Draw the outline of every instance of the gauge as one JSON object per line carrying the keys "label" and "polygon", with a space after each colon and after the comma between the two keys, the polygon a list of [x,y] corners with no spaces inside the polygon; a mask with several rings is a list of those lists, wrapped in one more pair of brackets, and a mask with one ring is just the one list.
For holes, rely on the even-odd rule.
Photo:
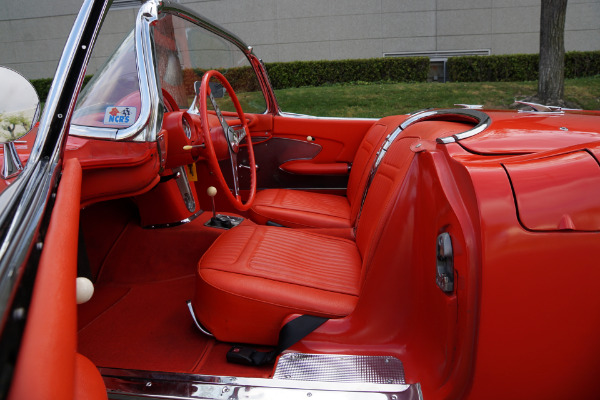
{"label": "gauge", "polygon": [[188,121],[184,118],[182,118],[182,123],[185,134],[188,139],[191,139],[191,128]]}

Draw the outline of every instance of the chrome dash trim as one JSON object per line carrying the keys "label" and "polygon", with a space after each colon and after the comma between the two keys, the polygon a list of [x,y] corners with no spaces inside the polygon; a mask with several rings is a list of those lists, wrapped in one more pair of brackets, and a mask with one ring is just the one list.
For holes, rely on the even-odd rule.
{"label": "chrome dash trim", "polygon": [[109,128],[105,128],[85,126],[72,124],[70,130],[69,134],[73,136],[88,137],[92,138],[101,139],[116,140],[119,129]]}
{"label": "chrome dash trim", "polygon": [[384,384],[306,381],[279,379],[235,377],[160,372],[104,368],[99,368],[110,397],[117,396],[124,398],[133,398],[206,399],[237,399],[242,398],[250,400],[257,399],[307,399],[316,400],[335,399],[364,400],[377,399],[412,400],[423,399],[420,384]]}

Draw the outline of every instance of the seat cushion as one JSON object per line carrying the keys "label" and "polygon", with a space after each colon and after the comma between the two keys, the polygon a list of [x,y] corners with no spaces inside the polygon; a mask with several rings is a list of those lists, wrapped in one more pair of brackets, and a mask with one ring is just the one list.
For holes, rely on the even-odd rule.
{"label": "seat cushion", "polygon": [[286,189],[267,189],[257,193],[252,207],[250,211],[252,219],[258,223],[263,224],[269,221],[293,228],[351,228],[350,215],[350,206],[346,197],[305,191]]}
{"label": "seat cushion", "polygon": [[221,341],[273,345],[277,343],[278,333],[284,319],[291,314],[307,314],[335,318],[344,317],[352,312],[358,300],[362,261],[355,243],[350,240],[283,228],[251,225],[235,227],[219,237],[199,262],[196,292],[193,303],[197,319]]}

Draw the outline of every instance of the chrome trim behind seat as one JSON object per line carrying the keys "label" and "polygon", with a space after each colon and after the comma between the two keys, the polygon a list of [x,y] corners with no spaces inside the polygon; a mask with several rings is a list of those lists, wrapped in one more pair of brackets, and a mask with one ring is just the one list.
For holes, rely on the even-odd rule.
{"label": "chrome trim behind seat", "polygon": [[445,144],[457,142],[457,141],[471,137],[480,133],[486,129],[491,124],[491,120],[489,116],[483,112],[473,109],[446,109],[444,110],[437,110],[423,111],[415,114],[402,123],[400,127],[404,130],[409,126],[417,122],[435,119],[442,120],[444,116],[456,116],[476,121],[477,123],[475,127],[464,132],[450,136],[436,139],[437,143]]}
{"label": "chrome trim behind seat", "polygon": [[423,399],[420,384],[389,384],[324,382],[218,376],[132,370],[105,368],[99,368],[110,397],[123,399],[140,398],[189,399],[293,399],[328,400],[333,399],[366,400],[374,399],[414,400]]}
{"label": "chrome trim behind seat", "polygon": [[446,137],[436,139],[437,143],[445,144],[455,142],[475,135],[483,131],[490,125],[491,121],[490,117],[483,112],[471,109],[449,109],[445,110],[425,110],[417,112],[409,117],[397,128],[387,136],[381,145],[376,155],[376,158],[369,173],[364,189],[360,207],[358,211],[354,226],[354,233],[356,233],[366,198],[371,184],[378,169],[379,165],[387,153],[387,151],[392,144],[401,133],[410,126],[416,123],[429,120],[439,119],[443,120],[443,116],[458,116],[465,119],[474,120],[478,122],[474,128],[461,133]]}

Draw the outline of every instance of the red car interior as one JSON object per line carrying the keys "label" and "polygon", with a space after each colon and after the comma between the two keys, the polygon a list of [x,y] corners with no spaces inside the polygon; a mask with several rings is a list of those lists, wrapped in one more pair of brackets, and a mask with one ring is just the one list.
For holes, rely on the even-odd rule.
{"label": "red car interior", "polygon": [[54,211],[47,234],[37,276],[27,325],[10,393],[8,399],[38,399],[47,398],[48,393],[63,399],[107,399],[106,389],[98,370],[88,358],[78,353],[77,342],[77,313],[74,282],[77,275],[77,250],[79,223],[79,212],[72,212],[79,209],[81,188],[82,171],[78,160],[68,160],[65,165],[60,188],[57,194]]}
{"label": "red car interior", "polygon": [[[0,269],[15,299],[4,315],[11,332],[0,344],[14,352],[1,360],[12,369],[4,375],[9,399],[90,399],[123,398],[312,398],[350,398],[429,399],[595,398],[600,367],[600,309],[598,256],[591,250],[600,248],[600,147],[597,111],[554,110],[510,111],[480,110],[473,106],[447,110],[433,109],[378,119],[320,118],[281,111],[263,64],[241,40],[174,2],[149,1],[142,4],[135,28],[110,61],[116,77],[104,70],[79,91],[107,2],[86,1],[67,47],[51,90],[39,125],[19,141],[0,146],[0,157],[27,163],[1,180],[2,199],[15,200],[1,216]],[[303,359],[352,360],[357,366],[331,377],[316,364],[305,368],[317,376],[296,378],[297,371],[277,373],[287,355],[291,365],[304,366]],[[271,354],[268,364],[230,362],[232,352],[244,349]],[[292,322],[306,319],[319,322],[286,346],[282,338]],[[374,382],[348,376],[357,372],[383,376],[385,381]],[[76,108],[78,92],[86,106]],[[361,364],[365,358],[382,365]]]}
{"label": "red car interior", "polygon": [[[141,370],[256,377],[270,377],[272,366],[254,367],[227,363],[225,355],[234,342],[273,346],[282,325],[297,315],[316,315],[331,318],[323,325],[294,346],[293,350],[313,353],[392,354],[403,361],[407,382],[419,382],[425,391],[444,397],[456,396],[463,391],[473,373],[483,382],[474,384],[471,394],[487,393],[486,388],[498,382],[497,377],[485,375],[482,368],[500,360],[515,369],[516,361],[507,347],[512,343],[495,338],[493,327],[516,318],[529,328],[554,314],[502,313],[503,299],[516,303],[525,301],[526,292],[486,294],[480,306],[481,262],[512,267],[523,253],[502,243],[508,229],[528,238],[530,246],[547,246],[548,241],[579,243],[595,240],[585,234],[598,211],[583,204],[564,215],[554,212],[538,213],[529,199],[547,190],[542,179],[534,186],[527,185],[529,167],[554,169],[559,164],[567,186],[571,171],[593,167],[597,147],[576,144],[566,149],[519,155],[503,155],[489,142],[485,156],[469,152],[460,144],[437,145],[434,140],[471,129],[469,123],[426,120],[407,127],[393,143],[371,182],[362,210],[356,203],[355,223],[342,228],[330,227],[297,229],[265,226],[247,219],[238,227],[227,231],[203,226],[211,217],[210,210],[179,226],[148,229],[148,225],[190,217],[172,180],[147,185],[160,179],[155,166],[158,151],[132,143],[123,154],[111,155],[103,168],[104,149],[113,143],[71,137],[55,212],[64,207],[66,215],[60,217],[64,243],[71,243],[74,258],[77,238],[66,226],[78,227],[72,205],[62,206],[65,196],[80,197],[82,233],[96,292],[90,301],[77,307],[77,347],[69,358],[74,376],[81,376],[81,385],[101,386],[83,356],[97,366]],[[454,265],[458,282],[454,293],[445,294],[434,284],[435,238],[442,232],[449,232],[453,237]],[[570,322],[557,330],[587,341],[586,331],[573,329],[581,315],[593,315],[594,302],[576,314],[562,317]],[[201,157],[196,165],[195,199],[201,199],[206,185],[214,181]],[[375,136],[372,127],[367,136],[380,140],[406,119],[402,116],[386,118],[371,126],[386,127]],[[586,296],[573,281],[556,292],[565,294],[545,301],[557,308],[563,296]],[[216,338],[204,336],[194,326],[184,302],[191,299],[198,319]],[[373,159],[377,145],[368,150],[367,139],[358,147],[356,159]],[[520,381],[522,393],[539,389],[540,381]],[[565,189],[563,200],[556,196],[555,209],[574,202]],[[366,167],[351,174],[350,182],[363,181]],[[587,254],[579,253],[580,268],[594,264]],[[495,307],[497,319],[488,314],[478,317],[481,307]],[[522,228],[532,218],[542,231],[538,233]],[[126,179],[108,179],[117,164]],[[82,186],[72,172],[80,163],[83,169]],[[529,267],[539,271],[545,261],[529,259]],[[589,354],[581,350],[578,362],[593,364]],[[506,123],[501,113],[490,114],[499,125]],[[577,377],[583,384],[592,378],[582,374]],[[363,189],[347,192],[359,199]],[[217,210],[228,207],[217,197]],[[102,185],[85,184],[86,176]],[[38,343],[28,334],[23,343]],[[543,355],[529,346],[533,358]],[[45,243],[44,253],[53,251],[50,243]],[[483,349],[504,346],[504,352]],[[346,202],[346,196],[327,195]],[[527,287],[536,286],[534,274]],[[32,358],[22,353],[23,363]],[[365,129],[362,120],[355,130]],[[482,236],[482,223],[489,230]],[[552,220],[553,226],[538,225]],[[582,221],[582,213],[593,217]],[[488,287],[490,276],[482,281]]]}
{"label": "red car interior", "polygon": [[260,223],[271,222],[289,227],[300,228],[349,228],[353,226],[362,200],[363,190],[379,145],[387,135],[401,123],[406,117],[388,117],[373,125],[367,132],[360,144],[353,160],[346,192],[346,196],[337,196],[305,191],[278,189],[265,190],[258,193],[251,209],[252,219]]}
{"label": "red car interior", "polygon": [[[368,190],[360,219],[356,225],[356,242],[352,241],[277,227],[249,227],[232,230],[222,234],[200,261],[194,306],[198,319],[220,340],[275,345],[283,322],[290,314],[312,314],[332,318],[347,317],[360,299],[360,290],[372,269],[386,267],[371,264],[372,255],[387,241],[397,240],[397,233],[381,234],[394,211],[393,202],[397,200],[416,150],[410,147],[421,140],[436,140],[436,135],[447,134],[451,129],[424,129],[427,124],[408,127],[390,147]],[[355,218],[359,211],[365,185],[370,171],[366,159],[374,160],[376,152],[367,148],[377,149],[380,141],[399,126],[405,117],[387,118],[372,128],[360,148],[363,159],[354,164],[358,169],[363,190],[352,187],[356,205]],[[318,197],[326,195],[297,192],[314,196],[314,203],[319,204]]]}

